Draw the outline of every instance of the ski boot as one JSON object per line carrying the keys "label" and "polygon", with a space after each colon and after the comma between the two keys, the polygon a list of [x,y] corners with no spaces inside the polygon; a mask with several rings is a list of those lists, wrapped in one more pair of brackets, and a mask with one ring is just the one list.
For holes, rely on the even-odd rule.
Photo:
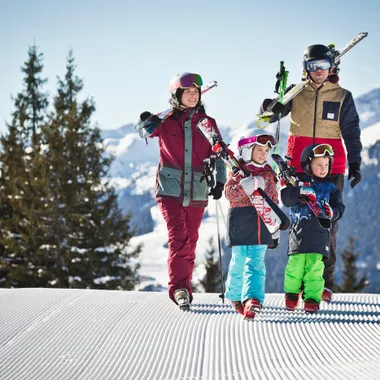
{"label": "ski boot", "polygon": [[244,309],[243,304],[239,301],[231,301],[231,305],[234,310],[235,311],[239,314],[244,315]]}
{"label": "ski boot", "polygon": [[248,299],[244,304],[244,319],[249,320],[254,320],[256,313],[262,309],[262,305],[260,301],[254,298],[250,298],[252,299]]}
{"label": "ski boot", "polygon": [[324,288],[322,296],[322,300],[328,303],[330,303],[332,301],[333,293],[330,289],[326,288]]}
{"label": "ski boot", "polygon": [[190,310],[190,298],[188,290],[184,288],[180,288],[182,289],[177,289],[174,293],[174,297],[176,302],[181,310],[186,311]]}
{"label": "ski boot", "polygon": [[299,299],[299,294],[291,293],[285,293],[285,302],[286,310],[291,311],[295,311],[297,307]]}
{"label": "ski boot", "polygon": [[316,300],[309,298],[305,300],[304,305],[304,311],[307,313],[316,313],[319,309],[319,304]]}

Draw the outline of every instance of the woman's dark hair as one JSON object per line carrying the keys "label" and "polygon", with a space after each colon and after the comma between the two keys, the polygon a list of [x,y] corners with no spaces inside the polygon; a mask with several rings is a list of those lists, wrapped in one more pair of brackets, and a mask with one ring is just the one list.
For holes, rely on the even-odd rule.
{"label": "woman's dark hair", "polygon": [[[195,107],[197,110],[197,112],[204,112],[205,110],[204,105],[201,100],[201,89],[197,87],[199,95],[199,99],[197,104]],[[176,91],[175,95],[177,99],[179,104],[182,104],[181,101],[182,96],[184,92],[184,89],[180,88],[179,87]],[[201,111],[199,107],[203,107],[203,111]]]}

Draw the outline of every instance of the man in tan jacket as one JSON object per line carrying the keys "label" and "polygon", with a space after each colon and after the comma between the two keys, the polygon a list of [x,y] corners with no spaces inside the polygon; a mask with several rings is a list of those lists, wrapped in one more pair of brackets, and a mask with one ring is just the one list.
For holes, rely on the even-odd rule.
{"label": "man in tan jacket", "polygon": [[[360,182],[361,178],[360,170],[362,145],[360,139],[359,118],[351,92],[343,88],[338,84],[339,78],[333,69],[333,58],[332,53],[328,47],[323,45],[311,45],[305,51],[303,58],[303,65],[307,78],[313,81],[299,94],[280,110],[282,118],[291,113],[290,123],[291,123],[288,139],[287,153],[293,160],[289,163],[295,167],[301,181],[303,176],[300,161],[301,152],[308,145],[326,143],[331,145],[335,154],[330,180],[343,192],[344,176],[347,160],[349,165],[348,177],[352,188]],[[333,294],[332,290],[334,283],[334,273],[336,261],[336,236],[338,228],[337,223],[333,223],[331,233],[330,258],[325,261],[325,269],[324,273],[325,287],[322,300],[330,302]],[[278,121],[277,112],[274,108],[280,104],[266,98],[260,108],[260,112],[269,111],[275,112],[269,122]]]}

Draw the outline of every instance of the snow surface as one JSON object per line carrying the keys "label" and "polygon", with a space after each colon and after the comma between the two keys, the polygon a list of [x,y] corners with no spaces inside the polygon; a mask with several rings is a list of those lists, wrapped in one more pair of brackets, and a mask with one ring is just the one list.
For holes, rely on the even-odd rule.
{"label": "snow surface", "polygon": [[368,294],[336,294],[333,304],[322,303],[320,312],[313,315],[305,314],[300,307],[295,313],[284,310],[282,294],[267,294],[264,308],[254,321],[248,322],[221,301],[217,294],[196,294],[190,312],[181,312],[164,293],[61,289],[31,289],[0,289],[0,380],[99,380],[212,380],[249,379],[336,380],[379,379],[380,367],[380,295]]}

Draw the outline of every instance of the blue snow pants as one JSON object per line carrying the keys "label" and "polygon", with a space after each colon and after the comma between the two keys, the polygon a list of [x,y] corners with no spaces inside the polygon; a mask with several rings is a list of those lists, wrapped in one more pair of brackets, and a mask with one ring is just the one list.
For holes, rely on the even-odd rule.
{"label": "blue snow pants", "polygon": [[267,245],[249,245],[245,246],[233,246],[231,259],[229,265],[228,275],[226,283],[226,298],[232,301],[239,301],[244,302],[248,299],[252,298],[256,298],[262,303],[264,302],[265,292],[265,281],[266,277],[265,258],[265,254],[267,249]]}

